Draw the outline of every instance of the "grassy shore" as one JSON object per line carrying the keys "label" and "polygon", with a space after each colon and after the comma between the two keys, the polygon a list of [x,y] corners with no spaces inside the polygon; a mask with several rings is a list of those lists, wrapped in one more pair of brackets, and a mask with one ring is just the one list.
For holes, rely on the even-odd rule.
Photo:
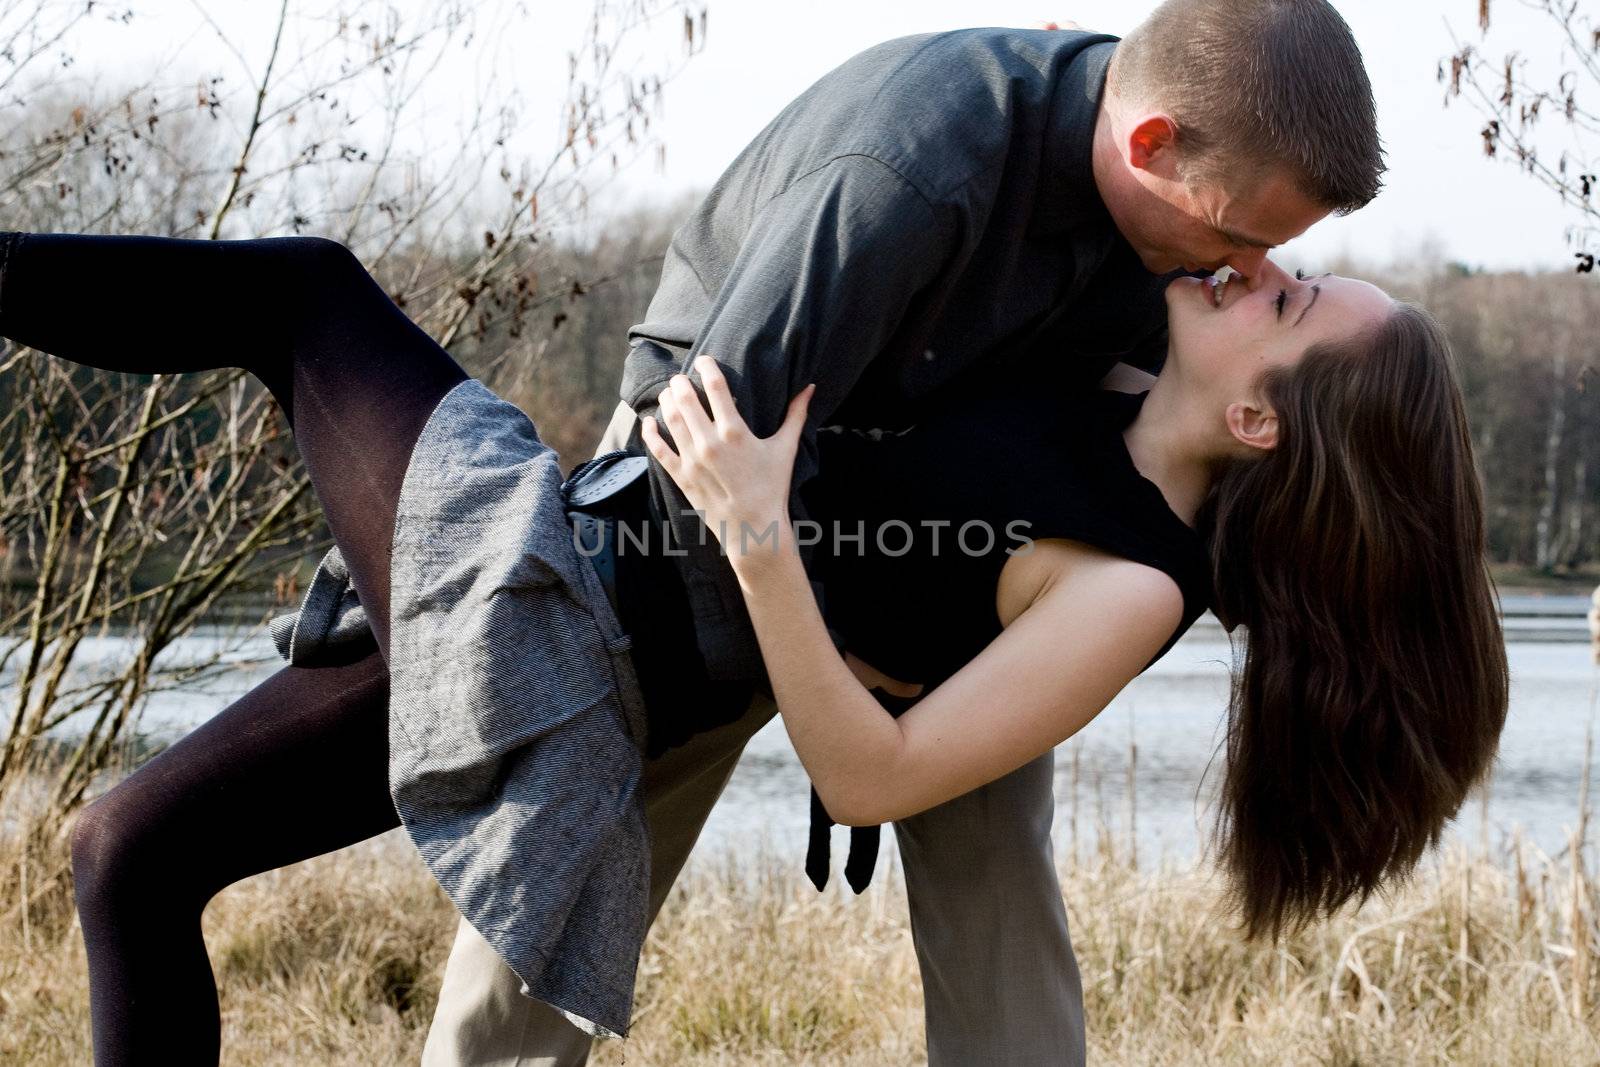
{"label": "grassy shore", "polygon": [[[1103,843],[1094,858],[1062,868],[1062,884],[1084,980],[1092,1063],[1108,1065],[1479,1065],[1600,1064],[1600,887],[1581,864],[1523,849],[1502,859],[1453,851],[1433,859],[1402,892],[1272,947],[1244,945],[1229,931],[1216,882],[1202,869],[1140,870]],[[921,994],[902,887],[893,867],[863,897],[815,893],[793,864],[749,857],[695,862],[668,903],[643,957],[632,1038],[600,1045],[592,1063],[636,1067],[742,1064],[905,1065],[923,1061]],[[222,991],[225,1064],[373,1064],[417,1062],[455,924],[455,912],[397,832],[363,845],[239,883],[212,901],[203,929]],[[0,845],[0,1062],[43,1066],[87,1064],[90,1052],[84,955],[72,908],[64,839],[11,833]]]}
{"label": "grassy shore", "polygon": [[1501,564],[1490,566],[1500,594],[1562,594],[1588,596],[1600,582],[1600,565],[1591,563],[1580,567],[1548,571],[1520,565]]}

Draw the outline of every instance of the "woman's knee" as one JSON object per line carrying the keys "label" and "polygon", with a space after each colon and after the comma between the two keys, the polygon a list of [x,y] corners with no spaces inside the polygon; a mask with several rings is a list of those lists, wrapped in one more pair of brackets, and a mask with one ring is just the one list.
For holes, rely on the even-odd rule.
{"label": "woman's knee", "polygon": [[326,237],[298,235],[261,239],[260,243],[268,247],[273,256],[281,260],[284,273],[279,276],[305,298],[324,296],[338,289],[371,284],[370,276],[356,254],[341,242]]}
{"label": "woman's knee", "polygon": [[116,806],[109,794],[91,803],[80,812],[71,836],[71,862],[76,896],[81,901],[102,896],[106,890],[120,882],[116,869],[124,864],[129,842],[126,824],[116,816]]}
{"label": "woman's knee", "polygon": [[75,895],[80,907],[88,903],[107,904],[118,898],[136,897],[148,887],[165,893],[178,891],[184,875],[183,865],[164,862],[160,818],[149,798],[139,799],[126,789],[126,782],[83,808],[71,834],[71,859]]}

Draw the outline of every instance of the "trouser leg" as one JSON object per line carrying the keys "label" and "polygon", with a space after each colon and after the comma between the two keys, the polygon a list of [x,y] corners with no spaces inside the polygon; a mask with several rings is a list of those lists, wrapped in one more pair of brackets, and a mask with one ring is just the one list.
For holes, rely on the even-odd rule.
{"label": "trouser leg", "polygon": [[[1071,945],[1051,844],[1053,755],[1047,754],[1002,779],[896,824],[908,891],[913,936],[924,986],[926,1027],[930,1067],[1059,1064],[1077,1067],[1086,1061],[1081,981]],[[575,1067],[587,1061],[590,1040],[551,1010],[520,995],[516,977],[465,923],[455,941],[423,1064],[428,1067]],[[743,720],[706,734],[646,765],[644,791],[653,840],[652,918],[659,908],[747,741],[777,709],[761,694]]]}
{"label": "trouser leg", "polygon": [[913,937],[923,981],[929,1067],[1025,1065],[1082,1065],[1085,1061],[1082,984],[1070,941],[1050,836],[1054,808],[1053,753],[1047,753],[1011,774],[895,824],[907,885]]}
{"label": "trouser leg", "polygon": [[[545,1004],[520,995],[520,981],[469,924],[460,923],[447,964],[439,1000],[422,1058],[423,1067],[576,1067],[587,1062],[591,1039]],[[694,845],[710,811],[728,781],[746,742],[777,710],[769,697],[759,693],[741,719],[700,735],[645,764],[642,787],[652,846],[650,916],[654,919]]]}

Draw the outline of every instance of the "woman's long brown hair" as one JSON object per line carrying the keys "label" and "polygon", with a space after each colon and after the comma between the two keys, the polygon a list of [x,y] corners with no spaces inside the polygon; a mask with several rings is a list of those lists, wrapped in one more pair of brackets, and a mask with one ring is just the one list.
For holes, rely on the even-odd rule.
{"label": "woman's long brown hair", "polygon": [[1353,339],[1313,347],[1297,364],[1265,372],[1260,384],[1280,422],[1277,448],[1222,471],[1202,515],[1213,561],[1217,614],[1227,629],[1246,628],[1242,663],[1233,676],[1217,842],[1248,937],[1280,934],[1355,899],[1362,902],[1391,877],[1408,874],[1492,763],[1506,712],[1508,683],[1503,637],[1486,558],[1482,492],[1452,357],[1441,327],[1421,308],[1401,303],[1383,323]]}

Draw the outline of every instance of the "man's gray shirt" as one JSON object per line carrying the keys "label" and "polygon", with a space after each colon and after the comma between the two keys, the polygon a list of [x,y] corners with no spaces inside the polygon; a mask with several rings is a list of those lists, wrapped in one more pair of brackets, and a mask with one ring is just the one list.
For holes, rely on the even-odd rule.
{"label": "man's gray shirt", "polygon": [[[868,49],[823,77],[782,111],[740,154],[672,239],[646,320],[632,327],[620,395],[642,417],[656,413],[656,397],[674,373],[685,372],[702,351],[722,365],[739,411],[758,437],[776,432],[795,393],[816,382],[791,484],[790,519],[807,519],[798,489],[818,473],[816,432],[823,427],[891,431],[908,427],[927,404],[958,393],[971,374],[1018,374],[1040,389],[1089,388],[1117,361],[1158,370],[1167,340],[1162,278],[1147,273],[1113,225],[1094,183],[1091,160],[1094,125],[1116,37],[1081,32],[980,28],[898,38]],[[712,678],[766,678],[739,586],[721,548],[660,464],[650,461],[652,507],[669,521],[708,673]],[[636,424],[629,447],[645,452]]]}

